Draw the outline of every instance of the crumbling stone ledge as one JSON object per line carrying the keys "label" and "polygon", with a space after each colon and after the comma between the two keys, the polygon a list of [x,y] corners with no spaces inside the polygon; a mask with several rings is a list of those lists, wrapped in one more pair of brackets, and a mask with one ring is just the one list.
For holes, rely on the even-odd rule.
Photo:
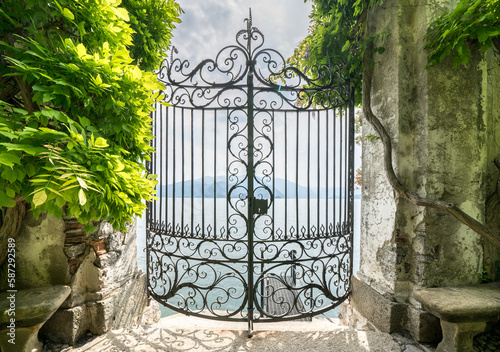
{"label": "crumbling stone ledge", "polygon": [[443,333],[443,339],[435,352],[473,352],[473,340],[474,336],[484,331],[488,322],[495,322],[500,320],[500,283],[491,283],[474,286],[431,288],[418,290],[413,293],[416,300],[421,303],[426,310],[440,319]]}

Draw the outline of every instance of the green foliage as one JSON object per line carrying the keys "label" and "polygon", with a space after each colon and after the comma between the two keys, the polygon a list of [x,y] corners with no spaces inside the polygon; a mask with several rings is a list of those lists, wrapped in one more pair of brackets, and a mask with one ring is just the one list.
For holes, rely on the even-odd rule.
{"label": "green foliage", "polygon": [[313,0],[313,10],[310,16],[312,24],[308,35],[300,44],[292,57],[288,59],[288,63],[300,68],[305,73],[311,73],[311,67],[326,64],[340,65],[342,76],[350,78],[355,91],[357,103],[361,98],[362,60],[367,50],[383,53],[384,49],[376,45],[382,36],[365,36],[365,22],[367,10],[376,5],[380,4],[383,0]]}
{"label": "green foliage", "polygon": [[171,32],[175,27],[175,23],[180,23],[179,16],[182,11],[178,4],[171,0],[123,0],[122,5],[128,10],[130,17],[130,24],[135,33],[132,36],[134,45],[130,50],[131,56],[141,69],[151,71],[159,68],[165,53],[165,50],[168,46],[172,35]]}
{"label": "green foliage", "polygon": [[481,273],[478,273],[478,279],[479,283],[488,283],[493,281],[493,280],[490,274],[490,267],[488,266],[484,266]]}
{"label": "green foliage", "polygon": [[[31,205],[31,209],[37,217],[42,211],[58,216],[62,215],[62,207],[66,205],[69,213],[86,225],[93,220],[107,220],[117,229],[124,229],[125,223],[143,212],[145,206],[142,200],[152,200],[155,181],[145,177],[144,161],[149,159],[151,134],[150,127],[150,114],[154,100],[159,95],[151,93],[162,88],[153,72],[142,71],[134,62],[127,47],[134,48],[128,13],[117,0],[6,0],[0,6],[0,208],[14,206],[16,197],[23,196]],[[148,47],[166,50],[168,43],[171,24],[177,20],[178,11],[163,13],[162,38]],[[140,38],[140,46],[146,45],[150,39],[146,35]],[[154,55],[150,54],[148,60],[152,61]],[[155,4],[159,1],[151,1],[147,4]],[[155,9],[147,8],[150,13]]]}
{"label": "green foliage", "polygon": [[500,0],[460,0],[456,8],[452,11],[443,15],[431,23],[429,27],[429,32],[426,37],[428,41],[426,48],[431,50],[428,56],[428,66],[434,65],[440,63],[447,57],[451,55],[453,66],[466,63],[470,60],[471,52],[467,42],[472,42],[476,47],[484,52],[491,47],[500,34]]}

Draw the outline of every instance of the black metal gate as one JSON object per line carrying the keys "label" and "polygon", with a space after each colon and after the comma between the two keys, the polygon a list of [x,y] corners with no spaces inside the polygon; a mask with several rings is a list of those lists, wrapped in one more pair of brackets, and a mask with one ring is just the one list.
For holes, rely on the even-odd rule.
{"label": "black metal gate", "polygon": [[147,214],[147,264],[149,293],[157,301],[178,312],[214,319],[248,321],[250,334],[254,322],[306,319],[334,308],[348,297],[352,272],[354,135],[353,101],[348,81],[333,67],[312,68],[313,77],[308,77],[297,69],[286,65],[286,61],[277,51],[264,47],[264,36],[252,23],[251,14],[246,29],[237,32],[235,45],[224,47],[214,60],[204,60],[192,69],[188,62],[170,57],[160,70],[159,77],[166,85],[164,104],[159,104],[153,116],[154,145],[156,152],[148,166],[149,172],[158,176],[157,200],[149,204]]}

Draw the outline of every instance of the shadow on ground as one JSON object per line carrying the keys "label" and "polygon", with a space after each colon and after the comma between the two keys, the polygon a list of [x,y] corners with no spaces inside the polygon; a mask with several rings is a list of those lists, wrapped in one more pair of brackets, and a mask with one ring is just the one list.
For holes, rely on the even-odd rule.
{"label": "shadow on ground", "polygon": [[174,352],[211,351],[283,351],[291,352],[301,351],[361,352],[365,351],[376,352],[401,352],[401,346],[388,334],[370,331],[361,331],[340,327],[334,331],[254,331],[254,336],[248,339],[246,331],[199,329],[193,330],[177,328],[173,329],[143,326],[132,330],[115,330],[94,339],[83,346],[72,350],[73,351],[111,352],[126,351],[143,352],[170,351]]}

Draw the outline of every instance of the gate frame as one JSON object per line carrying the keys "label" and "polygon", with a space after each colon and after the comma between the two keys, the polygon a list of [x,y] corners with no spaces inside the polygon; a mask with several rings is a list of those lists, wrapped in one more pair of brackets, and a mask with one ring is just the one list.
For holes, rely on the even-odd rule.
{"label": "gate frame", "polygon": [[[202,79],[208,86],[186,85],[208,64],[210,71],[230,72],[235,62],[230,63],[228,70],[221,70],[217,63],[221,52],[234,46],[226,46],[220,51],[215,60],[204,60],[186,75],[182,71],[190,65],[186,61],[174,60],[172,54],[170,61],[166,60],[158,72],[159,79],[168,86],[180,88],[210,89],[247,88],[247,102],[240,107],[227,106],[228,110],[246,107],[248,123],[248,147],[248,156],[246,172],[248,181],[247,237],[248,244],[247,257],[248,268],[246,288],[247,318],[235,318],[231,315],[223,316],[211,316],[190,313],[183,309],[167,306],[179,312],[216,320],[248,321],[248,337],[252,336],[255,294],[258,290],[254,278],[254,242],[255,208],[254,179],[255,175],[254,164],[254,82],[255,78],[265,88],[259,88],[259,92],[266,90],[280,95],[282,99],[292,106],[280,92],[295,92],[298,100],[305,96],[305,105],[293,107],[297,111],[305,111],[317,104],[326,110],[337,107],[347,108],[348,112],[348,160],[347,199],[347,222],[340,227],[340,223],[337,224],[337,230],[350,234],[348,279],[349,286],[345,294],[337,300],[335,305],[328,307],[329,311],[341,303],[350,295],[353,264],[353,218],[354,196],[354,92],[349,80],[341,76],[339,67],[316,66],[311,70],[317,73],[317,77],[311,79],[294,67],[287,66],[281,54],[273,49],[260,49],[264,43],[264,36],[257,28],[252,26],[251,9],[249,18],[245,19],[247,26],[246,30],[240,30],[235,37],[241,52],[246,53],[241,48],[246,50],[247,59],[245,70],[234,75],[229,82],[223,83],[208,82]],[[273,71],[274,60],[269,54],[268,68],[272,74],[268,77],[262,77],[256,70],[256,57],[267,50],[278,55],[284,62],[283,68]],[[154,223],[153,202],[149,202],[146,214],[146,242],[152,233],[168,235],[169,229],[164,223]],[[150,253],[151,246],[147,243],[146,248],[147,252],[146,259],[147,263],[148,291],[151,296],[161,302],[150,282]],[[325,309],[318,312],[312,312],[296,317],[288,318],[282,317],[267,319],[258,319],[259,322],[268,322],[298,319],[304,317],[310,317],[323,313]],[[280,86],[272,80],[282,77],[289,78],[298,77],[298,84]],[[179,73],[186,78],[177,82],[171,76],[175,73]],[[153,172],[153,160],[146,163],[149,175]],[[210,105],[214,100],[203,106],[196,106],[188,93],[193,108],[204,108]],[[263,41],[252,49],[252,40],[262,39]],[[170,97],[178,103],[182,100],[175,96],[174,88]],[[226,184],[226,198],[228,203],[230,194]],[[238,85],[246,75],[246,85]],[[246,40],[246,49],[240,41],[240,37]],[[271,202],[274,202],[274,194],[270,192]],[[170,230],[176,232],[175,222]],[[296,258],[291,257],[293,266]],[[327,84],[322,84],[326,78]],[[181,228],[181,234],[185,229]]]}

